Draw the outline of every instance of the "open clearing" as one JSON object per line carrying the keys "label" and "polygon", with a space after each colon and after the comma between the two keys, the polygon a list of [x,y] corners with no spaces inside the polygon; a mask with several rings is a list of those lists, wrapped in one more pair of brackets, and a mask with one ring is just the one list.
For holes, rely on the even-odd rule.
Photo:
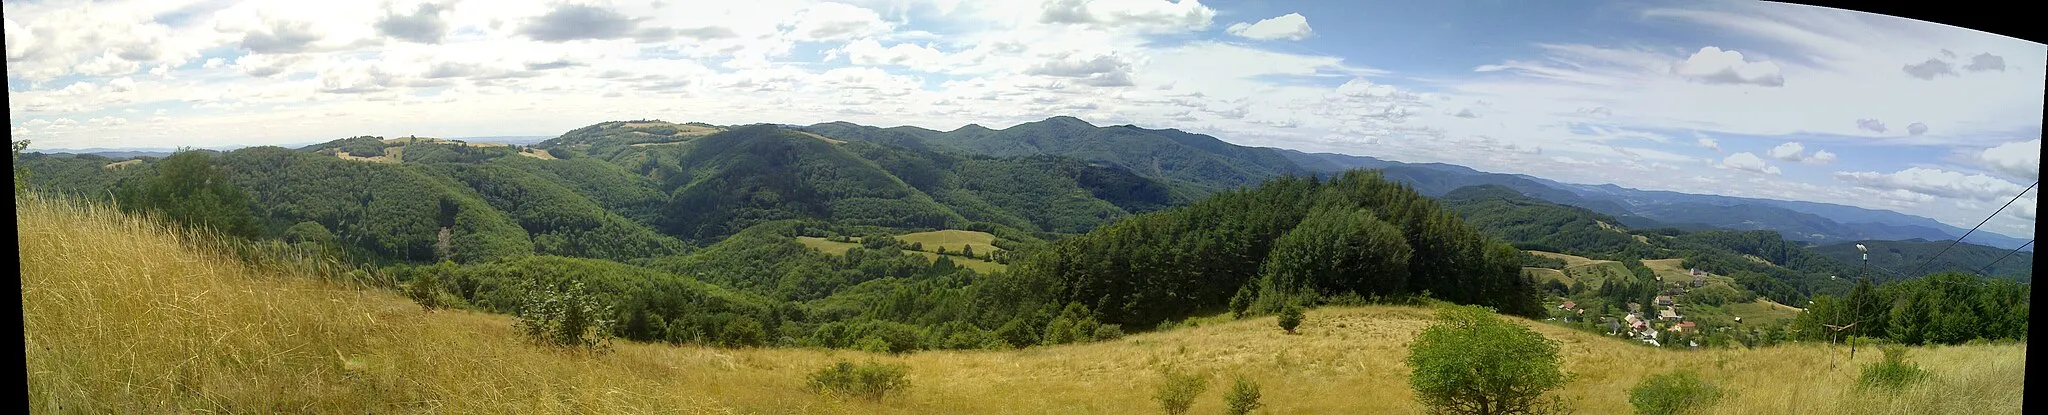
{"label": "open clearing", "polygon": [[1596,260],[1583,257],[1559,253],[1532,250],[1527,252],[1538,256],[1563,260],[1568,268],[1600,263],[1615,263],[1615,261],[1601,260]]}
{"label": "open clearing", "polygon": [[140,164],[142,160],[136,159],[128,160],[110,163],[103,166],[104,169],[116,169],[123,168],[128,166]]}
{"label": "open clearing", "polygon": [[832,144],[843,144],[846,142],[844,141],[830,138],[814,133],[802,131],[797,131],[797,133],[814,138],[825,141]]}
{"label": "open clearing", "polygon": [[1722,307],[1731,315],[1744,318],[1746,323],[1763,323],[1774,324],[1794,319],[1801,310],[1795,308],[1776,303],[1770,300],[1760,298],[1754,302],[1738,304],[1728,304]]}
{"label": "open clearing", "polygon": [[550,153],[544,150],[528,148],[519,153],[520,155],[544,160],[556,160],[556,158]]}
{"label": "open clearing", "polygon": [[[808,247],[833,255],[844,255],[848,249],[859,246],[857,242],[837,242],[815,237],[797,237],[798,242]],[[979,273],[986,274],[1007,269],[1006,265],[988,261],[949,254],[945,256],[957,265],[974,270]],[[924,256],[929,260],[937,260],[939,255],[932,252],[906,250],[903,252],[910,252]]]}
{"label": "open clearing", "polygon": [[[1210,387],[1196,399],[1191,414],[1221,413],[1230,375],[1244,375],[1262,384],[1263,413],[1421,413],[1407,382],[1406,345],[1428,323],[1429,309],[1377,306],[1309,309],[1299,335],[1285,335],[1268,316],[1235,321],[1206,317],[1198,327],[1135,334],[1115,341],[1002,351],[940,351],[895,355],[804,349],[727,349],[618,342],[611,353],[586,355],[524,344],[507,316],[459,311],[428,312],[390,290],[349,288],[308,276],[259,274],[223,255],[194,250],[161,225],[135,220],[112,211],[30,198],[17,204],[27,398],[31,412],[126,413],[260,412],[323,413],[699,413],[1120,414],[1156,413],[1157,368],[1170,364],[1207,375]],[[1911,349],[1909,360],[1933,372],[1933,379],[1899,392],[1857,392],[1857,365],[1879,361],[1880,353],[1859,353],[1849,362],[1846,348],[1805,343],[1758,349],[1667,350],[1511,317],[1559,343],[1565,370],[1577,376],[1558,393],[1580,414],[1630,413],[1626,390],[1648,375],[1688,368],[1731,392],[1707,413],[1818,413],[1841,414],[2019,413],[2024,391],[2025,344],[1970,345]],[[805,389],[805,375],[840,359],[906,364],[910,388],[879,403],[825,398]]]}
{"label": "open clearing", "polygon": [[1575,280],[1568,276],[1562,271],[1546,268],[1524,267],[1523,272],[1535,278],[1538,283],[1544,283],[1551,280],[1556,280],[1568,285],[1575,283]]}
{"label": "open clearing", "polygon": [[997,238],[990,233],[962,230],[940,230],[936,231],[913,233],[897,236],[896,239],[905,243],[921,243],[925,251],[935,251],[939,247],[944,247],[950,252],[959,252],[967,247],[972,247],[975,252],[983,254],[999,250],[991,244]]}
{"label": "open clearing", "polygon": [[398,159],[389,154],[372,157],[359,157],[353,156],[348,152],[341,152],[337,151],[334,156],[344,160],[381,163],[398,163]]}

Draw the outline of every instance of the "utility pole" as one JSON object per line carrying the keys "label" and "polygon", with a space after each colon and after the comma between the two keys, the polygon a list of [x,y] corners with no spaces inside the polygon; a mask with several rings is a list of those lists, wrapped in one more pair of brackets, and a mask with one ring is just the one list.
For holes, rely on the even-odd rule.
{"label": "utility pole", "polygon": [[[1862,284],[1869,284],[1867,273],[1868,265],[1868,258],[1867,247],[1862,244],[1856,244],[1856,247],[1859,251],[1863,264],[1862,270],[1859,273],[1859,279]],[[1862,319],[1861,308],[1866,299],[1861,298],[1857,298],[1853,305],[1856,315],[1857,323]],[[1852,332],[1851,343],[1851,349],[1850,360],[1853,362],[1858,342]],[[1864,293],[1867,295],[1874,294],[1875,290],[1873,286],[1871,291]],[[1852,322],[1852,326],[1856,323]]]}

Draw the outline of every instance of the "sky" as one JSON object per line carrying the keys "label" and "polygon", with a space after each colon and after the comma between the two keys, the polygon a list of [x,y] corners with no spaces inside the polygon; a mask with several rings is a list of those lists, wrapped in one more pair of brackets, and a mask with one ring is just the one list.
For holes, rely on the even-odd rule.
{"label": "sky", "polygon": [[[1937,23],[1826,8],[1757,2],[1446,1],[945,0],[551,1],[542,0],[332,1],[45,1],[4,2],[10,132],[36,149],[214,147],[309,144],[351,136],[550,136],[602,121],[649,118],[722,124],[849,122],[949,130],[973,123],[996,129],[1064,114],[1099,124],[1183,129],[1242,145],[1361,155],[1408,162],[1441,162],[1574,183],[1842,204],[1924,216],[1969,229],[2039,179],[2046,45]],[[2029,191],[1984,228],[2023,238],[2033,233],[2037,192]]]}

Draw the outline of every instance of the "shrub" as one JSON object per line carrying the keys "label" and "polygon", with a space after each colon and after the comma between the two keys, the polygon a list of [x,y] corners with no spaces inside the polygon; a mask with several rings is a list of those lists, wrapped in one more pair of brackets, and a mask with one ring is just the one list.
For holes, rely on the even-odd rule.
{"label": "shrub", "polygon": [[1226,405],[1229,414],[1238,415],[1244,415],[1263,406],[1260,400],[1260,388],[1257,383],[1240,375],[1235,378],[1232,390],[1226,396]]}
{"label": "shrub", "polygon": [[1282,307],[1279,314],[1278,321],[1278,326],[1290,334],[1295,333],[1295,329],[1303,322],[1303,313],[1300,307],[1295,305],[1290,304]]}
{"label": "shrub", "polygon": [[1184,373],[1171,368],[1161,370],[1164,380],[1154,397],[1161,405],[1163,410],[1170,415],[1177,415],[1186,413],[1196,398],[1206,390],[1208,379],[1200,374]]}
{"label": "shrub", "polygon": [[1457,414],[1488,414],[1511,413],[1543,414],[1567,412],[1563,403],[1554,396],[1547,402],[1541,399],[1545,392],[1563,385],[1569,379],[1560,369],[1557,343],[1521,325],[1501,319],[1489,309],[1467,306],[1445,305],[1438,308],[1435,322],[1420,333],[1412,344],[1407,362],[1412,368],[1410,382],[1422,404],[1438,413]]}
{"label": "shrub", "polygon": [[532,341],[543,345],[590,350],[599,350],[608,343],[610,331],[612,307],[601,302],[596,296],[586,290],[581,281],[577,280],[566,285],[552,284],[528,287],[524,304],[516,312],[517,321],[515,327]]}
{"label": "shrub", "polygon": [[1906,350],[1903,346],[1889,345],[1881,349],[1884,356],[1882,361],[1866,365],[1862,369],[1858,384],[1863,388],[1874,387],[1891,390],[1900,389],[1931,377],[1932,373],[1904,360]]}
{"label": "shrub", "polygon": [[1231,299],[1229,305],[1232,312],[1233,318],[1242,319],[1248,312],[1254,299],[1254,294],[1249,284],[1248,284],[1241,287]]}
{"label": "shrub", "polygon": [[1122,337],[1126,334],[1121,330],[1121,326],[1117,324],[1104,324],[1096,327],[1093,334],[1093,339],[1097,341],[1104,341],[1117,339]]}
{"label": "shrub", "polygon": [[840,361],[810,375],[809,385],[814,392],[832,395],[849,396],[878,402],[888,393],[901,391],[909,387],[909,382],[906,377],[907,369],[901,365],[891,365],[872,362],[857,364],[844,361]]}
{"label": "shrub", "polygon": [[1671,373],[1649,376],[1629,391],[1629,401],[1637,414],[1674,415],[1696,412],[1712,406],[1723,396],[1723,392],[1718,386],[1702,380],[1692,371],[1679,371]]}
{"label": "shrub", "polygon": [[454,267],[452,263],[445,262],[435,266],[419,268],[414,273],[413,279],[405,287],[405,294],[427,310],[449,307],[448,295],[442,289],[441,275]]}

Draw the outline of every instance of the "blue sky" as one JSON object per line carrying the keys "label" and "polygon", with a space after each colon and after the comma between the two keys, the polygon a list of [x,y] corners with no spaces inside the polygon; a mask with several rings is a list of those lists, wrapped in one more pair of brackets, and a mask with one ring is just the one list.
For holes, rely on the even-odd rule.
{"label": "blue sky", "polygon": [[[645,118],[722,123],[845,121],[949,130],[968,123],[1002,127],[1061,114],[1097,123],[1184,129],[1240,144],[1460,165],[1580,183],[1611,183],[1634,188],[1825,202],[1901,211],[1968,228],[2038,178],[2045,45],[1931,23],[1825,8],[1753,2],[1004,0],[492,1],[303,2],[257,1],[50,1],[5,3],[11,131],[41,148],[210,147],[306,143],[362,134],[448,136],[552,135],[605,120]],[[2010,235],[2032,234],[2035,196],[2029,195],[1986,227]]]}

